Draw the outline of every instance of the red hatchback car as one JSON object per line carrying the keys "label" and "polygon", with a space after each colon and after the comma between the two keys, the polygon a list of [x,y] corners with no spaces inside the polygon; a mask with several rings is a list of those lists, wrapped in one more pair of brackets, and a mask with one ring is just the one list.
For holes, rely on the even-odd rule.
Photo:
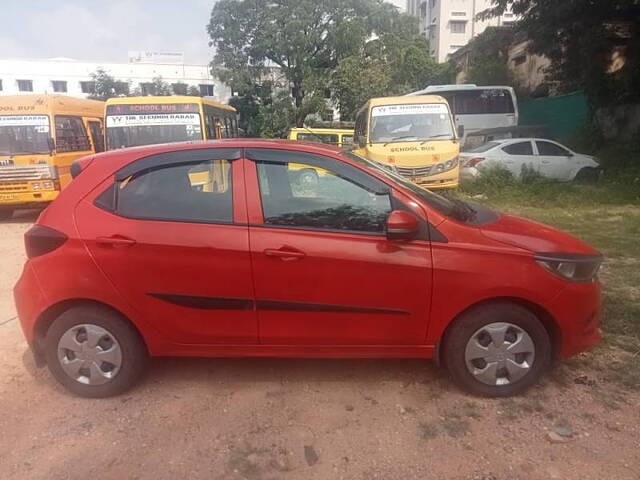
{"label": "red hatchback car", "polygon": [[448,368],[455,382],[477,395],[510,396],[533,384],[556,356],[567,357],[590,347],[600,339],[600,287],[596,276],[602,256],[582,241],[547,226],[432,193],[363,158],[325,146],[295,142],[235,139],[212,142],[173,144],[119,150],[82,159],[72,167],[75,178],[25,235],[28,260],[14,291],[22,329],[40,365],[46,362],[54,376],[68,389],[83,396],[100,397],[121,393],[139,378],[149,356],[396,357],[434,358]]}

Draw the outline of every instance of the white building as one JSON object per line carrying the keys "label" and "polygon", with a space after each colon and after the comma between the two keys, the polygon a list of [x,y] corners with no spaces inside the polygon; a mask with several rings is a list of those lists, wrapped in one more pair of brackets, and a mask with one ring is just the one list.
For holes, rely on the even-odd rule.
{"label": "white building", "polygon": [[0,59],[0,95],[12,95],[24,93],[59,93],[77,97],[85,97],[92,91],[91,76],[100,67],[117,80],[128,83],[131,93],[138,87],[143,94],[149,91],[149,85],[157,76],[169,84],[186,84],[190,87],[196,87],[201,96],[208,96],[226,104],[231,95],[230,89],[212,76],[208,65],[184,64],[183,54],[170,52],[137,52],[129,52],[129,62],[121,63],[77,61],[65,58],[41,59]]}
{"label": "white building", "polygon": [[476,18],[477,14],[493,6],[491,0],[407,0],[407,13],[419,18],[420,32],[428,37],[432,56],[439,62],[445,62],[449,55],[465,45],[475,36],[481,33],[489,26],[504,26],[512,24],[517,18],[511,13],[506,11],[502,16],[480,21]]}

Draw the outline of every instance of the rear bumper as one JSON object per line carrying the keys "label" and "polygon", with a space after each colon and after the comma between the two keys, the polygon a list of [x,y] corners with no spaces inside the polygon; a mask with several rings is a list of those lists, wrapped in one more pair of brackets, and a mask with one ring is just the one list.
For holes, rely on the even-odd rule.
{"label": "rear bumper", "polygon": [[44,353],[43,338],[39,337],[36,332],[36,323],[39,316],[45,307],[45,298],[34,271],[29,262],[27,262],[24,267],[22,274],[14,287],[14,297],[16,308],[23,333],[33,355],[35,363],[39,368],[46,364]]}
{"label": "rear bumper", "polygon": [[45,308],[45,298],[35,273],[30,263],[26,262],[23,271],[14,288],[14,298],[17,312],[23,333],[27,341],[32,348],[36,347],[36,335],[35,328],[38,317]]}

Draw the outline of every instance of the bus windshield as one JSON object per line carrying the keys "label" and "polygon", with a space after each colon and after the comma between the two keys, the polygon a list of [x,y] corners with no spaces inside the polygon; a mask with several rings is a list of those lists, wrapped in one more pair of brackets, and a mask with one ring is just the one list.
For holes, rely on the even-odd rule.
{"label": "bus windshield", "polygon": [[513,99],[509,90],[501,88],[479,88],[475,89],[437,92],[433,92],[446,98],[453,111],[454,115],[500,114],[513,114],[515,110]]}
{"label": "bus windshield", "polygon": [[0,155],[41,154],[47,154],[51,152],[49,118],[45,115],[27,115],[23,116],[15,115],[7,115],[5,116],[0,116]]}
{"label": "bus windshield", "polygon": [[[197,104],[168,104],[166,105],[119,105],[107,107],[106,125],[108,149],[114,149],[162,143],[198,140],[203,140],[201,122]],[[171,113],[164,113],[161,109],[173,109]]]}
{"label": "bus windshield", "polygon": [[433,103],[431,104],[407,104],[374,106],[371,110],[371,124],[369,142],[374,143],[385,143],[409,141],[444,140],[453,140],[455,136],[449,111],[446,105],[442,103]]}

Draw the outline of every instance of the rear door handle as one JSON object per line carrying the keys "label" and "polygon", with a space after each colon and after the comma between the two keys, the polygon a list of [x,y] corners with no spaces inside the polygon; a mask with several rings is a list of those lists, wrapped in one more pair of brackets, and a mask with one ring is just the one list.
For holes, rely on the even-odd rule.
{"label": "rear door handle", "polygon": [[305,257],[307,255],[305,253],[299,250],[289,247],[284,246],[279,249],[265,249],[263,252],[266,256],[280,258],[285,261],[297,260]]}
{"label": "rear door handle", "polygon": [[96,244],[102,246],[110,246],[117,247],[132,246],[136,244],[136,240],[122,236],[115,235],[113,236],[105,236],[96,238]]}

